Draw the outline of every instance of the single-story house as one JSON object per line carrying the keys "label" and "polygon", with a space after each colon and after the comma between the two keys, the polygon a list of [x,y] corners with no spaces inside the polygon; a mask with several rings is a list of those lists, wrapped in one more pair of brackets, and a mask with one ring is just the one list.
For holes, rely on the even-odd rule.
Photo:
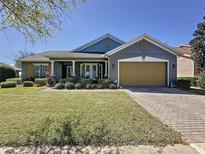
{"label": "single-story house", "polygon": [[180,46],[175,49],[180,53],[181,53],[181,55],[177,57],[177,77],[193,77],[198,74],[200,73],[198,72],[194,62],[191,56],[192,52],[191,50],[191,46],[190,45],[182,44],[180,45],[178,45]]}
{"label": "single-story house", "polygon": [[74,77],[77,81],[81,78],[110,78],[117,81],[118,85],[127,86],[170,86],[170,84],[176,82],[177,76],[177,57],[179,54],[176,49],[171,47],[164,43],[146,34],[144,34],[127,42],[124,41],[110,34],[108,34],[93,40],[90,42],[71,51],[49,51],[27,57],[20,60],[22,64],[22,80],[26,80],[45,76],[47,72],[54,75],[57,81],[63,78]]}

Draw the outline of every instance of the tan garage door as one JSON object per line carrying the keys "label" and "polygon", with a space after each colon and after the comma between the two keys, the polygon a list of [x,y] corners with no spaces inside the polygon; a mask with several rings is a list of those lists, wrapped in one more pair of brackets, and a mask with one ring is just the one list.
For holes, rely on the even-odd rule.
{"label": "tan garage door", "polygon": [[120,70],[119,74],[120,80],[120,85],[127,86],[165,86],[166,84],[166,63],[162,62],[120,62]]}

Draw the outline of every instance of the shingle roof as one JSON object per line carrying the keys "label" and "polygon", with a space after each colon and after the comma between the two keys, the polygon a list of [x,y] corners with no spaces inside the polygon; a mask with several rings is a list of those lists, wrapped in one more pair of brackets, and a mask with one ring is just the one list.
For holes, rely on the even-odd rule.
{"label": "shingle roof", "polygon": [[37,54],[30,56],[20,59],[19,60],[19,61],[24,62],[49,62],[49,58],[44,56],[43,54],[45,53],[39,53],[41,54]]}
{"label": "shingle roof", "polygon": [[79,53],[64,51],[51,51],[47,52],[43,55],[50,58],[105,58],[104,54],[100,54],[86,53]]}
{"label": "shingle roof", "polygon": [[187,45],[180,45],[180,46],[176,48],[176,50],[183,54],[187,55],[191,55],[192,51],[191,50],[191,46]]}

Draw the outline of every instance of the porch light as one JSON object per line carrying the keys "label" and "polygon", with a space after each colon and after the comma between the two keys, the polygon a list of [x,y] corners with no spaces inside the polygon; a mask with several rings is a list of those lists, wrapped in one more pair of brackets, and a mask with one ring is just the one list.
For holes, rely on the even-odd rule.
{"label": "porch light", "polygon": [[175,64],[172,65],[173,69],[177,66]]}

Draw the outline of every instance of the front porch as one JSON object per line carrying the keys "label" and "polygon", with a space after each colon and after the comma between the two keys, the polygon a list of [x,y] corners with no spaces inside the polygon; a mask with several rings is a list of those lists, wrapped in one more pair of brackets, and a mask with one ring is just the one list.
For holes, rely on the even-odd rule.
{"label": "front porch", "polygon": [[51,63],[51,74],[56,76],[55,77],[55,78],[58,82],[60,79],[74,77],[76,81],[79,81],[81,77],[82,78],[86,78],[95,79],[106,78],[109,76],[108,71],[108,61],[106,60],[52,60]]}

